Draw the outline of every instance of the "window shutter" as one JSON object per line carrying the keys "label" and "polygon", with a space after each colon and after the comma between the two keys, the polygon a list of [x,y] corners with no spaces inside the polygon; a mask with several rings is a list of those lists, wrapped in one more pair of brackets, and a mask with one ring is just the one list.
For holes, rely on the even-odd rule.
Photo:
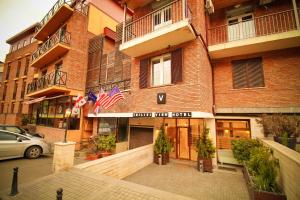
{"label": "window shutter", "polygon": [[148,84],[147,85],[148,81],[148,73],[149,59],[144,59],[140,61],[140,71],[139,82],[139,86],[142,90],[142,88],[147,88]]}
{"label": "window shutter", "polygon": [[182,49],[180,48],[181,49],[177,49],[171,53],[171,83],[174,84],[182,81]]}
{"label": "window shutter", "polygon": [[247,83],[246,68],[245,63],[240,61],[234,61],[232,62],[233,66],[233,88],[237,89],[240,88],[245,88],[247,87]]}
{"label": "window shutter", "polygon": [[248,86],[251,87],[263,87],[264,85],[264,80],[263,73],[262,62],[261,58],[256,58],[248,61],[247,70],[248,82]]}

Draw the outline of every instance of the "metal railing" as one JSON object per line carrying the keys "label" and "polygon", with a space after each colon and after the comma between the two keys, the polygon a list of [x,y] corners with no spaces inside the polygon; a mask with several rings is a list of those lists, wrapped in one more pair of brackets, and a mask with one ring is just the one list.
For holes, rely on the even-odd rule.
{"label": "metal railing", "polygon": [[42,89],[48,88],[48,87],[56,85],[57,86],[64,86],[66,85],[67,77],[67,73],[62,71],[57,70],[53,72],[45,75],[38,79],[33,81],[32,82],[27,84],[27,94],[29,94],[33,92],[35,92]]}
{"label": "metal railing", "polygon": [[[141,17],[130,22],[126,22],[125,25],[125,32],[123,36],[124,40],[123,42],[127,42],[135,38],[141,37],[147,34],[159,29],[168,25],[173,24],[186,18],[191,19],[191,11],[188,7],[186,3],[183,6],[183,2],[187,2],[184,0],[176,0],[169,3],[156,10]],[[182,14],[183,10],[183,7],[185,7],[185,11],[184,15]]]}
{"label": "metal railing", "polygon": [[100,84],[96,87],[88,88],[86,90],[88,94],[88,91],[90,91],[94,93],[94,94],[98,94],[98,93],[101,87],[105,92],[110,92],[111,90],[114,86],[118,86],[121,92],[125,92],[130,91],[131,83],[131,79],[126,79],[124,80],[112,82],[108,82]]}
{"label": "metal railing", "polygon": [[64,27],[62,27],[46,41],[39,47],[38,48],[32,55],[31,61],[32,63],[36,60],[42,55],[44,54],[55,45],[59,43],[67,44],[68,45],[70,44],[71,36],[69,32],[66,32]]}
{"label": "metal railing", "polygon": [[208,29],[208,33],[209,45],[220,44],[238,40],[268,35],[290,31],[297,29],[296,24],[295,18],[293,10],[287,10],[262,16],[256,17],[250,20],[247,20],[236,23],[223,25],[211,28]]}
{"label": "metal railing", "polygon": [[77,0],[58,0],[53,6],[50,10],[41,21],[38,26],[37,26],[35,31],[36,33],[49,21],[62,6],[66,4],[67,5],[72,6],[72,4]]}

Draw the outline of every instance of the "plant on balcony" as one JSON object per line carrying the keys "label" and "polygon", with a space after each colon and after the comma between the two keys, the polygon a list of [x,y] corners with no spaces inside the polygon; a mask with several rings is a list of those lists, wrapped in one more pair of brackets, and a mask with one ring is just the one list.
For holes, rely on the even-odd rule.
{"label": "plant on balcony", "polygon": [[154,162],[158,164],[160,163],[159,160],[161,157],[161,163],[162,165],[166,165],[169,161],[169,154],[171,150],[171,144],[169,139],[165,133],[164,127],[162,126],[159,131],[159,134],[155,142],[154,147]]}
{"label": "plant on balcony", "polygon": [[196,145],[197,150],[198,154],[198,169],[199,167],[199,161],[202,161],[203,163],[203,170],[207,172],[213,172],[212,157],[213,159],[216,150],[214,146],[213,145],[212,140],[208,137],[209,133],[209,129],[208,128],[204,128],[203,132],[197,142]]}
{"label": "plant on balcony", "polygon": [[243,168],[244,177],[246,181],[251,198],[252,199],[267,199],[282,200],[287,199],[285,195],[281,193],[277,181],[279,178],[279,165],[277,159],[274,158],[270,149],[262,145],[258,140],[252,139],[244,139],[240,140],[232,141],[233,150],[233,154],[236,159],[240,162],[244,164],[244,170]]}
{"label": "plant on balcony", "polygon": [[96,145],[97,147],[100,151],[101,156],[104,157],[108,156],[112,154],[116,146],[116,139],[114,134],[109,134],[107,135],[100,135],[97,140]]}
{"label": "plant on balcony", "polygon": [[257,122],[263,126],[264,132],[265,137],[266,137],[272,133],[274,137],[274,141],[278,142],[292,149],[295,149],[297,141],[297,137],[299,137],[300,133],[300,117],[298,116],[292,115],[276,114],[268,115],[264,114]]}

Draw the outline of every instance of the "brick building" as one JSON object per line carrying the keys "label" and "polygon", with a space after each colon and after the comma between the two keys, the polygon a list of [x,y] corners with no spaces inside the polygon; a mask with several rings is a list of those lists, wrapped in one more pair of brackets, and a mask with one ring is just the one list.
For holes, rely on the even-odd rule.
{"label": "brick building", "polygon": [[[101,1],[97,0],[85,1],[72,0],[72,1],[62,0],[58,0],[40,22],[30,29],[31,36],[37,41],[34,46],[30,46],[30,50],[23,51],[19,50],[19,40],[21,41],[19,34],[8,40],[8,43],[12,45],[12,49],[16,51],[7,55],[5,63],[5,73],[11,75],[9,81],[4,81],[4,93],[8,102],[3,102],[1,107],[6,113],[4,119],[1,123],[12,124],[20,124],[21,117],[16,114],[12,115],[7,113],[12,113],[19,109],[19,105],[26,105],[26,111],[18,113],[28,114],[30,122],[30,127],[35,131],[44,135],[46,141],[51,143],[63,140],[66,127],[67,127],[67,140],[76,142],[76,149],[79,149],[83,141],[88,139],[91,134],[88,127],[88,123],[83,117],[83,113],[69,117],[68,124],[66,118],[66,111],[74,105],[77,95],[84,95],[86,82],[88,59],[88,48],[89,40],[95,37],[103,34],[105,30],[115,31],[116,26],[120,21],[123,11],[121,7],[113,1],[107,0]],[[28,78],[24,84],[24,81],[16,80],[12,74],[19,74],[19,60],[24,53],[27,57],[26,63],[30,65],[29,70]],[[26,85],[26,91],[22,93],[25,97],[27,101],[19,103],[20,90],[19,84]],[[15,89],[19,93],[12,94]],[[20,79],[24,80],[23,73]]]}
{"label": "brick building", "polygon": [[[164,127],[172,143],[171,158],[196,160],[195,141],[199,136],[204,126],[210,128],[210,135],[218,149],[217,154],[218,161],[224,163],[233,163],[230,143],[232,139],[240,138],[263,137],[262,130],[255,120],[263,113],[281,113],[298,114],[300,105],[299,97],[300,93],[300,71],[299,67],[300,57],[298,53],[300,44],[299,17],[297,10],[298,1],[272,0],[274,1],[244,0],[213,1],[193,0],[157,1],[145,0],[141,1],[129,0],[118,1],[125,8],[134,11],[132,17],[124,16],[125,26],[120,24],[117,29],[116,42],[120,42],[119,51],[133,58],[130,73],[130,87],[123,90],[126,100],[119,101],[111,109],[103,110],[98,115],[91,112],[87,115],[93,119],[93,129],[94,133],[106,134],[115,133],[117,137],[117,152],[133,148],[153,142],[160,127]],[[126,82],[125,77],[121,81],[112,79],[108,82],[112,85],[123,85],[119,82]],[[105,78],[100,76],[100,82],[105,82]]]}

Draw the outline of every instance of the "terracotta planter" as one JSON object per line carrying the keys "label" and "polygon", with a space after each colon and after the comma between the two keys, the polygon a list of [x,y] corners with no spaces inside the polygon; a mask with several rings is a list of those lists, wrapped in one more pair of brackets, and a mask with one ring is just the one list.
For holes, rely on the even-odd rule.
{"label": "terracotta planter", "polygon": [[165,153],[161,154],[162,156],[162,165],[166,165],[169,161],[169,153]]}
{"label": "terracotta planter", "polygon": [[107,151],[102,151],[104,152],[100,152],[101,156],[102,157],[106,157],[112,155],[112,153]]}
{"label": "terracotta planter", "polygon": [[281,193],[276,193],[264,191],[260,191],[254,188],[251,183],[252,182],[251,177],[246,167],[244,166],[243,170],[243,174],[246,181],[247,186],[250,197],[253,200],[285,200],[287,199],[286,195],[285,195]]}
{"label": "terracotta planter", "polygon": [[99,158],[99,155],[95,153],[89,153],[87,154],[86,155],[86,160],[95,160]]}
{"label": "terracotta planter", "polygon": [[154,152],[154,157],[153,162],[157,164],[159,164],[159,154],[155,153]]}
{"label": "terracotta planter", "polygon": [[[297,139],[294,137],[290,138],[288,138],[288,148],[295,150],[297,142]],[[283,139],[284,141],[283,137],[275,136],[274,137],[274,141],[279,143],[282,144]]]}

